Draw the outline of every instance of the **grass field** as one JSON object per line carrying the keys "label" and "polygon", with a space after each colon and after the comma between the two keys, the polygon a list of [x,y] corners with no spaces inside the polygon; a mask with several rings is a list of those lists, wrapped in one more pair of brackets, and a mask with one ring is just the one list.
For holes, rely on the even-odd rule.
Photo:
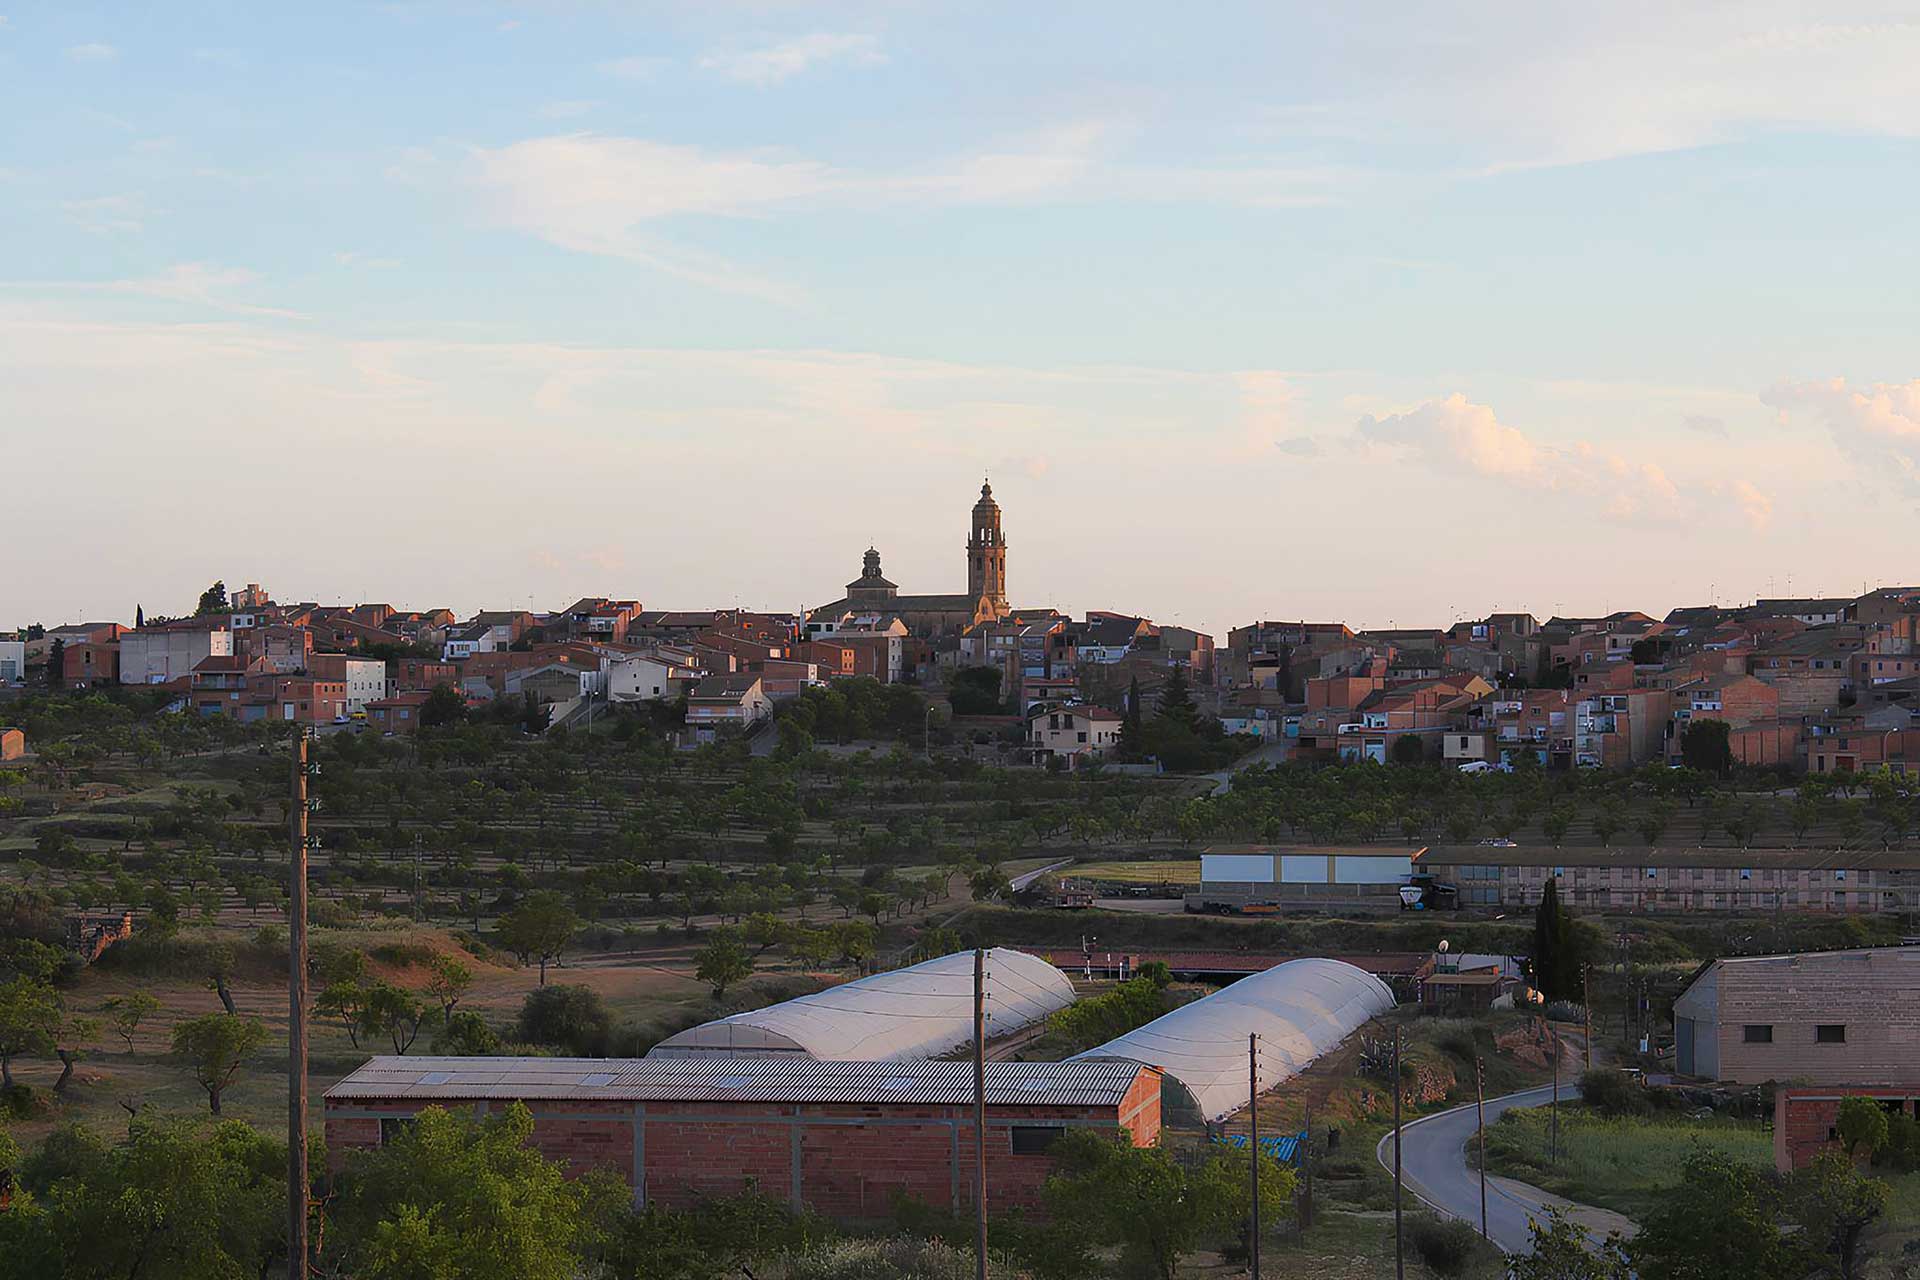
{"label": "grass field", "polygon": [[1636,1217],[1656,1206],[1688,1153],[1702,1146],[1759,1168],[1773,1167],[1772,1137],[1759,1121],[1724,1118],[1656,1117],[1610,1120],[1571,1104],[1560,1107],[1558,1160],[1549,1160],[1549,1113],[1547,1108],[1510,1109],[1486,1134],[1489,1172],[1513,1177],[1555,1193]]}
{"label": "grass field", "polygon": [[1149,885],[1170,884],[1199,886],[1201,864],[1197,859],[1172,861],[1114,861],[1083,864],[1063,869],[1062,874],[1075,879],[1091,879],[1131,885]]}

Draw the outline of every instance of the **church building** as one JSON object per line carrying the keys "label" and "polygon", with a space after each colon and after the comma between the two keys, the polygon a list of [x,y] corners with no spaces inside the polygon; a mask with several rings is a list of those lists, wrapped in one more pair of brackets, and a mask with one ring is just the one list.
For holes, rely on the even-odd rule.
{"label": "church building", "polygon": [[983,483],[979,500],[972,509],[970,535],[966,545],[968,575],[966,592],[953,594],[905,594],[882,573],[880,553],[871,546],[866,552],[860,577],[847,584],[845,597],[809,611],[807,629],[809,635],[829,635],[853,619],[867,617],[899,617],[913,635],[930,638],[959,632],[979,622],[996,620],[1011,613],[1006,588],[1006,544],[1001,525],[1001,512],[988,483]]}

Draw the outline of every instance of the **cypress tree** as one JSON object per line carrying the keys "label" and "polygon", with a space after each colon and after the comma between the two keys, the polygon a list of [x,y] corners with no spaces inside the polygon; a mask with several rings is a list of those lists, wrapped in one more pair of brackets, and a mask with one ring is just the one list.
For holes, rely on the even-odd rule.
{"label": "cypress tree", "polygon": [[1162,688],[1156,711],[1157,718],[1169,724],[1178,725],[1190,733],[1198,731],[1198,713],[1192,697],[1184,667],[1175,664]]}
{"label": "cypress tree", "polygon": [[1549,999],[1568,998],[1578,987],[1579,963],[1571,916],[1560,903],[1556,879],[1548,878],[1534,921],[1534,984]]}
{"label": "cypress tree", "polygon": [[1137,675],[1131,679],[1125,699],[1121,728],[1120,743],[1122,754],[1129,758],[1137,758],[1142,752],[1141,694]]}

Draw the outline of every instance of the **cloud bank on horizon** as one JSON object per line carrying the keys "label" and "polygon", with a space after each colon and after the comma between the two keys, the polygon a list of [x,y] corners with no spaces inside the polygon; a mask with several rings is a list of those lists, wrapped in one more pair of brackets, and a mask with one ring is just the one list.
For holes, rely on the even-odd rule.
{"label": "cloud bank on horizon", "polygon": [[1173,23],[1150,5],[897,5],[580,7],[446,2],[265,14],[190,5],[179,22],[86,5],[15,14],[0,29],[0,319],[0,419],[17,521],[64,531],[59,545],[0,566],[0,626],[159,607],[221,575],[308,597],[547,607],[591,591],[657,602],[799,608],[833,596],[871,540],[910,589],[950,590],[970,487],[989,469],[1006,510],[1020,602],[1131,609],[1220,631],[1259,614],[1438,623],[1490,608],[1644,608],[1896,578],[1920,491],[1920,320],[1886,285],[1913,256],[1908,214],[1920,187],[1920,4],[1438,4],[1388,16],[1248,2]]}

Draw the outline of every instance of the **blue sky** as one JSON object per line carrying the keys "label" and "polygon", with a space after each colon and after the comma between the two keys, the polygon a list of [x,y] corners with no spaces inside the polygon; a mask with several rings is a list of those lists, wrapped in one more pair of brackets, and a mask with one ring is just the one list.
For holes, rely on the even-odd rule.
{"label": "blue sky", "polygon": [[583,593],[797,609],[836,596],[870,540],[909,590],[959,586],[965,513],[985,472],[1005,506],[1017,602],[1130,609],[1220,630],[1258,615],[1442,624],[1490,608],[1641,608],[1905,579],[1920,453],[1913,210],[1920,205],[1920,4],[1446,4],[1358,10],[1314,5],[574,4],[12,6],[0,26],[0,437],[16,526],[63,532],[0,565],[0,625],[183,607],[210,577],[262,581],[282,597],[554,608]]}

